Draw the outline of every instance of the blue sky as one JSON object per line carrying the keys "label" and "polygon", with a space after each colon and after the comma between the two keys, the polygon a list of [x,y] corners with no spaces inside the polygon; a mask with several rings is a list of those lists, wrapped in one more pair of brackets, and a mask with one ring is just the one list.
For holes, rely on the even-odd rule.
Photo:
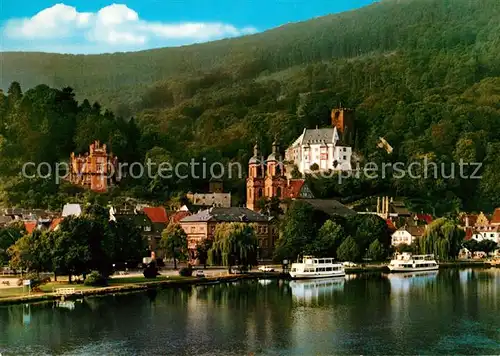
{"label": "blue sky", "polygon": [[17,0],[0,0],[0,51],[39,51],[69,53],[96,53],[139,50],[151,48],[182,45],[244,35],[259,32],[291,22],[306,20],[318,16],[346,11],[371,4],[377,0],[181,0],[119,0],[114,1],[88,0],[60,0],[62,1],[33,0],[21,2]]}

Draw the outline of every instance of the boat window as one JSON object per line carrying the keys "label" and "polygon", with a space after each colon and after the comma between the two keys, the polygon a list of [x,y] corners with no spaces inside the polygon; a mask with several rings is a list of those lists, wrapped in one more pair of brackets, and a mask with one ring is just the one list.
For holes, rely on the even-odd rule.
{"label": "boat window", "polygon": [[334,269],[331,267],[326,267],[326,271],[331,271]]}
{"label": "boat window", "polygon": [[317,258],[316,260],[315,258],[314,263],[316,263],[317,265],[318,261]]}
{"label": "boat window", "polygon": [[292,270],[292,272],[296,272],[296,268],[292,268],[291,272]]}
{"label": "boat window", "polygon": [[325,260],[324,259],[320,259],[318,263],[320,264],[324,264],[325,262]]}

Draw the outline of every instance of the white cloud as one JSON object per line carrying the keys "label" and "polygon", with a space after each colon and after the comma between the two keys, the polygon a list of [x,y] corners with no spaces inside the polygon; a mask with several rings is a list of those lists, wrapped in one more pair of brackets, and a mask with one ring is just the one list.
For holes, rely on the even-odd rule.
{"label": "white cloud", "polygon": [[15,38],[27,38],[32,39],[61,37],[69,35],[75,30],[81,29],[89,25],[92,15],[91,13],[80,13],[73,7],[62,4],[57,4],[41,11],[31,18],[20,19],[16,19],[8,21],[5,28],[5,32],[8,37]]}
{"label": "white cloud", "polygon": [[168,46],[168,40],[184,44],[255,33],[257,29],[250,27],[238,28],[234,25],[215,22],[170,23],[152,22],[141,20],[137,12],[122,4],[113,4],[105,7],[94,13],[77,12],[77,8],[63,4],[58,4],[41,11],[31,18],[9,20],[2,31],[8,39],[25,40],[44,40],[46,45],[50,43],[55,44],[57,40],[68,39],[81,39],[85,45],[94,44],[95,46],[104,45],[116,47],[139,46],[153,42],[157,45],[163,43]]}

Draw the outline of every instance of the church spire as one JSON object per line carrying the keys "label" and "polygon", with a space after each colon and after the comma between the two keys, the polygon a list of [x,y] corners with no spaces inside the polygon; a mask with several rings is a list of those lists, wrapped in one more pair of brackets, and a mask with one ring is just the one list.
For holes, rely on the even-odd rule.
{"label": "church spire", "polygon": [[256,140],[253,151],[254,153],[254,157],[256,157],[257,158],[259,154],[259,149],[257,140]]}

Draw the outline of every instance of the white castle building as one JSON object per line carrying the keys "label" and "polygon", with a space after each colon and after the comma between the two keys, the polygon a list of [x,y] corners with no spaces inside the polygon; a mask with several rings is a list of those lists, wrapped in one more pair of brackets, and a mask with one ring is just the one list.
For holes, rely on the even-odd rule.
{"label": "white castle building", "polygon": [[315,164],[319,167],[318,171],[339,170],[345,171],[352,169],[351,162],[352,152],[352,148],[346,145],[341,144],[341,142],[337,127],[329,128],[304,129],[303,133],[296,140],[286,151],[285,156],[285,160],[294,164],[302,174],[311,172]]}

